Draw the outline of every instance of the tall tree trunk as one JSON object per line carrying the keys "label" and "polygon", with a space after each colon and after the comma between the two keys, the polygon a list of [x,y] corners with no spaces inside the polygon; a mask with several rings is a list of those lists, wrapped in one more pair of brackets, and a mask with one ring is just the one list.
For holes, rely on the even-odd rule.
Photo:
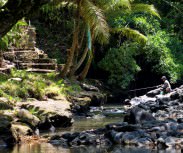
{"label": "tall tree trunk", "polygon": [[86,47],[82,55],[82,56],[79,61],[77,65],[76,64],[76,69],[75,70],[77,71],[83,63],[86,58],[88,51],[88,47]]}
{"label": "tall tree trunk", "polygon": [[73,40],[71,49],[68,50],[67,55],[67,60],[63,70],[61,73],[61,77],[66,77],[68,74],[70,70],[72,65],[73,65],[73,61],[75,52],[77,45],[79,30],[79,22],[78,24],[74,31],[73,36]]}
{"label": "tall tree trunk", "polygon": [[63,70],[61,73],[61,77],[66,77],[67,76],[69,72],[71,67],[73,64],[74,55],[77,43],[76,44],[77,38],[77,32],[74,32],[73,39],[73,41],[71,49],[68,49],[67,56],[67,60]]}
{"label": "tall tree trunk", "polygon": [[3,54],[1,50],[0,51],[0,69],[2,67],[3,63]]}
{"label": "tall tree trunk", "polygon": [[67,52],[67,60],[63,70],[61,73],[61,77],[66,77],[70,72],[72,68],[73,64],[74,60],[75,62],[74,56],[78,46],[79,31],[80,25],[80,0],[78,0],[77,3],[78,8],[77,9],[76,18],[76,22],[74,28],[73,38],[72,45],[71,49]]}
{"label": "tall tree trunk", "polygon": [[[80,75],[78,76],[78,80],[81,80],[81,81],[85,79],[89,70],[89,69],[91,65],[91,63],[93,58],[93,54],[91,52],[88,58],[88,60],[82,72],[80,73]],[[92,52],[92,51],[91,51]]]}
{"label": "tall tree trunk", "polygon": [[81,65],[85,59],[86,58],[87,52],[88,51],[87,46],[85,49],[80,60],[78,61],[79,52],[81,52],[81,50],[83,43],[84,40],[85,30],[84,30],[81,37],[81,41],[80,42],[82,43],[79,44],[78,42],[78,48],[76,52],[76,54],[74,58],[74,64],[71,69],[70,73],[70,77],[72,77]]}

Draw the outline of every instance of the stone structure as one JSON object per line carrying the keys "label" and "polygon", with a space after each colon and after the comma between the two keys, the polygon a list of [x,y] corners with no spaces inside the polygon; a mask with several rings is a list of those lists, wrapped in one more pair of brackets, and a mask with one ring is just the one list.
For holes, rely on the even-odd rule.
{"label": "stone structure", "polygon": [[47,54],[43,53],[45,52],[37,48],[36,47],[36,35],[35,28],[34,28],[30,26],[22,27],[24,33],[20,39],[21,42],[19,48],[11,48],[6,52],[3,53],[4,59],[12,62],[16,64],[14,65],[19,69],[27,69],[27,71],[36,72],[53,72],[55,71],[57,66],[56,61],[56,59],[52,59],[48,58]]}

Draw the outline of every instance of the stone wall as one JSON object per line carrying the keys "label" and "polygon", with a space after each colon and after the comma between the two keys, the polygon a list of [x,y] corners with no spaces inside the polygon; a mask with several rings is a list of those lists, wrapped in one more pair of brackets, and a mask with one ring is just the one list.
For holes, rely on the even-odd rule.
{"label": "stone wall", "polygon": [[18,39],[18,44],[17,48],[20,49],[34,49],[34,48],[36,44],[36,32],[34,27],[30,26],[22,26],[21,29],[21,36],[19,40]]}

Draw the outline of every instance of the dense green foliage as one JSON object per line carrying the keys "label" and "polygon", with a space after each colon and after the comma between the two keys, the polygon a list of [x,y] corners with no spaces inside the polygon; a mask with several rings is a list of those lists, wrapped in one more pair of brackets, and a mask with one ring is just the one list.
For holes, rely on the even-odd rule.
{"label": "dense green foliage", "polygon": [[[22,26],[26,26],[28,24],[23,20],[21,20],[17,22],[13,27],[4,37],[0,39],[0,49],[4,50],[8,48],[9,47],[20,47],[24,45],[25,43],[24,41],[26,40],[26,36],[23,32],[21,28]],[[20,39],[22,38],[24,37],[24,39]]]}
{"label": "dense green foliage", "polygon": [[[147,43],[140,45],[135,44],[131,41],[125,41],[130,39],[127,37],[114,35],[111,40],[112,43],[108,46],[113,48],[108,50],[105,56],[99,64],[99,66],[110,73],[108,82],[113,85],[120,85],[122,88],[126,88],[129,84],[134,78],[135,74],[138,72],[141,62],[135,62],[136,60],[139,61],[138,58],[139,55],[143,56],[143,63],[149,64],[152,72],[161,75],[166,75],[171,78],[171,81],[174,82],[181,77],[183,71],[182,52],[183,44],[179,37],[175,33],[173,36],[171,31],[167,28],[162,27],[164,20],[153,16],[146,13],[133,13],[117,13],[119,14],[112,17],[114,18],[109,18],[109,23],[113,28],[129,27],[137,30],[141,33],[148,38]],[[128,50],[123,58],[122,49],[126,48],[128,45]],[[127,63],[128,60],[131,64]],[[139,38],[134,41],[137,41]],[[131,39],[129,40],[135,40]]]}
{"label": "dense green foliage", "polygon": [[111,75],[109,77],[108,82],[113,85],[124,88],[128,86],[131,81],[133,80],[134,76],[134,74],[138,72],[140,69],[141,68],[137,65],[135,60],[134,57],[136,54],[136,48],[137,50],[136,44],[130,44],[126,43],[124,44],[118,48],[110,48],[103,60],[99,63],[99,66],[103,68],[107,71],[109,71]]}
{"label": "dense green foliage", "polygon": [[[72,71],[73,66],[80,65],[82,68],[73,71],[73,73],[80,71],[88,62],[89,57],[96,57],[89,54],[92,52],[87,50],[87,37],[85,31],[87,27],[91,33],[95,33],[96,40],[101,40],[99,35],[96,34],[100,32],[105,36],[105,30],[100,27],[104,26],[100,23],[105,23],[105,27],[107,27],[105,20],[105,18],[110,29],[110,39],[109,44],[101,46],[100,44],[94,45],[95,38],[92,42],[92,47],[95,52],[99,52],[101,48],[106,51],[105,53],[100,55],[99,59],[103,59],[98,64],[99,67],[108,72],[108,82],[109,84],[123,88],[127,88],[132,81],[139,78],[135,78],[139,72],[143,72],[143,64],[149,65],[146,68],[150,69],[152,74],[162,75],[166,75],[174,82],[182,77],[183,77],[183,56],[182,52],[183,44],[182,39],[183,41],[183,23],[182,19],[183,13],[183,5],[180,1],[154,0],[139,0],[133,1],[122,0],[116,1],[112,0],[110,1],[103,0],[99,1],[91,0],[84,0],[81,4],[74,0],[63,2],[55,0],[40,9],[39,16],[31,19],[37,30],[37,44],[53,58],[57,58],[59,63],[65,63],[67,58],[66,56],[68,49],[74,48],[76,54],[73,58],[72,64],[70,66]],[[8,45],[13,46],[21,46],[21,42],[17,39],[22,35],[18,28],[19,22],[14,27],[0,42],[0,48],[7,48]],[[81,65],[80,60],[86,47],[88,59],[86,55]],[[73,34],[77,31],[77,27],[79,29],[76,35],[77,39],[73,44]],[[108,38],[108,34],[107,33],[106,42]],[[155,4],[154,8],[151,4]],[[143,62],[139,57],[142,57]],[[96,15],[98,11],[99,16]],[[106,18],[103,17],[104,14]]]}
{"label": "dense green foliage", "polygon": [[72,34],[74,25],[73,15],[71,10],[73,10],[71,6],[60,5],[56,5],[53,3],[49,3],[51,4],[44,5],[40,10],[39,15],[35,18],[31,20],[32,24],[36,27],[37,33],[37,46],[42,49],[48,54],[50,58],[55,58],[59,64],[65,63],[66,59],[66,49],[70,47],[72,38]]}
{"label": "dense green foliage", "polygon": [[[79,91],[80,89],[78,85],[73,84],[69,86],[65,84],[63,79],[58,79],[54,73],[46,74],[42,74],[30,73],[25,71],[19,70],[12,70],[11,75],[6,75],[0,74],[0,97],[5,97],[11,101],[13,102],[19,101],[26,100],[29,98],[35,98],[39,100],[44,100],[48,98],[56,98],[63,94],[66,94],[75,91]],[[15,79],[10,79],[13,78],[18,78],[22,79],[19,81]]]}

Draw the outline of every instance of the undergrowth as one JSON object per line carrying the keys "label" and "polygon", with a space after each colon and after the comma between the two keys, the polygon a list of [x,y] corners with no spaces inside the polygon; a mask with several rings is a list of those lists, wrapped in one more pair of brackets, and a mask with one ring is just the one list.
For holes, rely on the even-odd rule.
{"label": "undergrowth", "polygon": [[[56,75],[55,73],[44,74],[32,73],[21,70],[17,70],[15,69],[13,70],[12,70],[10,75],[6,75],[0,74],[0,97],[4,97],[11,101],[15,102],[20,101],[24,101],[28,99],[29,98],[34,98],[40,100],[44,100],[47,98],[53,98],[53,97],[65,94],[66,95],[75,91],[79,91],[79,85],[74,84],[66,85],[65,84],[63,79],[59,79]],[[16,78],[20,78],[21,79],[16,79]]]}

